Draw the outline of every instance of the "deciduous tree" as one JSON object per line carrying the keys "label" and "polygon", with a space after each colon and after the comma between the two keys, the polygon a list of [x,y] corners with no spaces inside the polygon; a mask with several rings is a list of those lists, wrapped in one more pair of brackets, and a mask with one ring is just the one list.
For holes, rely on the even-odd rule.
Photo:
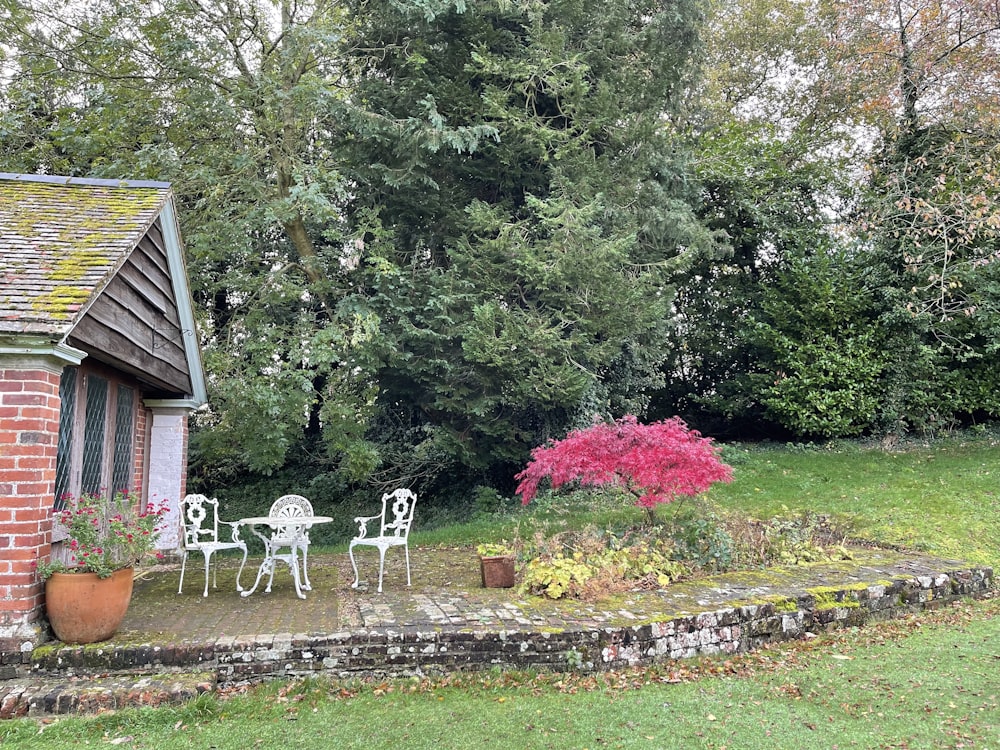
{"label": "deciduous tree", "polygon": [[821,4],[821,22],[826,29],[835,64],[842,72],[843,92],[862,106],[883,136],[897,131],[911,136],[929,125],[975,125],[996,117],[1000,82],[1000,7],[992,0],[832,0]]}

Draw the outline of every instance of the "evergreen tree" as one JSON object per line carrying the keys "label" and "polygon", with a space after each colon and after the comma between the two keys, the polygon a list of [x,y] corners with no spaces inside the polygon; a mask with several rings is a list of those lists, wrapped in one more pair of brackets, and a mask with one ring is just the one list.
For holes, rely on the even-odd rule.
{"label": "evergreen tree", "polygon": [[359,91],[372,110],[389,121],[417,109],[456,133],[494,129],[476,148],[444,150],[384,152],[394,138],[358,139],[351,163],[375,165],[360,183],[349,213],[366,233],[358,261],[366,271],[366,309],[379,318],[383,357],[378,373],[381,439],[392,434],[387,423],[426,441],[419,452],[397,450],[387,476],[422,476],[446,454],[493,483],[508,481],[531,447],[591,419],[595,413],[615,415],[644,408],[650,385],[657,383],[671,312],[671,275],[700,255],[713,254],[717,244],[684,200],[685,164],[671,161],[675,140],[662,117],[676,102],[687,56],[695,43],[695,3],[606,3],[595,13],[594,3],[566,0],[559,2],[481,2],[428,20],[384,11],[372,14],[354,48],[388,50],[363,73]]}

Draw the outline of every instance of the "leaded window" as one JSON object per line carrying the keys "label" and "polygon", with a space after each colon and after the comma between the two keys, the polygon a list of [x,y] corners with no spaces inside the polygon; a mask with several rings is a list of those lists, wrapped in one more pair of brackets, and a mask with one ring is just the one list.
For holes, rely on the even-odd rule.
{"label": "leaded window", "polygon": [[60,383],[60,416],[56,470],[55,491],[55,508],[60,511],[64,506],[63,497],[70,493],[71,449],[71,444],[76,411],[77,374],[78,370],[74,367],[65,367],[62,373]]}
{"label": "leaded window", "polygon": [[133,489],[135,454],[135,427],[138,404],[138,389],[119,381],[111,371],[84,366],[64,368],[60,383],[60,425],[56,466],[55,505],[57,509],[63,507],[62,498],[67,495],[76,496],[83,493],[101,493]]}
{"label": "leaded window", "polygon": [[116,490],[121,489],[131,489],[134,463],[134,450],[133,429],[135,410],[135,389],[123,384],[118,384],[117,388],[112,479],[111,487]]}
{"label": "leaded window", "polygon": [[108,383],[106,379],[93,375],[86,377],[86,408],[82,449],[81,493],[99,494],[103,488],[108,488],[108,483],[102,481],[105,446],[104,440],[106,431],[108,395]]}

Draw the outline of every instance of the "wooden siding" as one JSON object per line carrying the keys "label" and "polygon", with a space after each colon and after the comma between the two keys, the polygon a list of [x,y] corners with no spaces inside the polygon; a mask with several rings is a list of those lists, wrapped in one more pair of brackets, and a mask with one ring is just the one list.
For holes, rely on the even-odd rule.
{"label": "wooden siding", "polygon": [[185,351],[183,337],[195,332],[182,331],[158,219],[150,229],[74,329],[68,340],[71,345],[84,350],[96,359],[132,374],[150,386],[158,397],[186,396],[193,391]]}

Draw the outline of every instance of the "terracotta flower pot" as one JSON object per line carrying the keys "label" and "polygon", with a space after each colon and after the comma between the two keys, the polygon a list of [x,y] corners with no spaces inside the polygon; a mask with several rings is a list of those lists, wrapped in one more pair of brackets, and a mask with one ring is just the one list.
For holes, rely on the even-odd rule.
{"label": "terracotta flower pot", "polygon": [[64,643],[73,644],[92,643],[109,639],[118,629],[127,611],[133,588],[133,568],[126,568],[117,571],[107,578],[102,579],[93,573],[54,573],[46,580],[45,591],[47,616],[57,638]]}
{"label": "terracotta flower pot", "polygon": [[504,555],[498,556],[480,557],[481,578],[483,587],[492,588],[509,588],[515,585],[515,560],[513,556]]}

